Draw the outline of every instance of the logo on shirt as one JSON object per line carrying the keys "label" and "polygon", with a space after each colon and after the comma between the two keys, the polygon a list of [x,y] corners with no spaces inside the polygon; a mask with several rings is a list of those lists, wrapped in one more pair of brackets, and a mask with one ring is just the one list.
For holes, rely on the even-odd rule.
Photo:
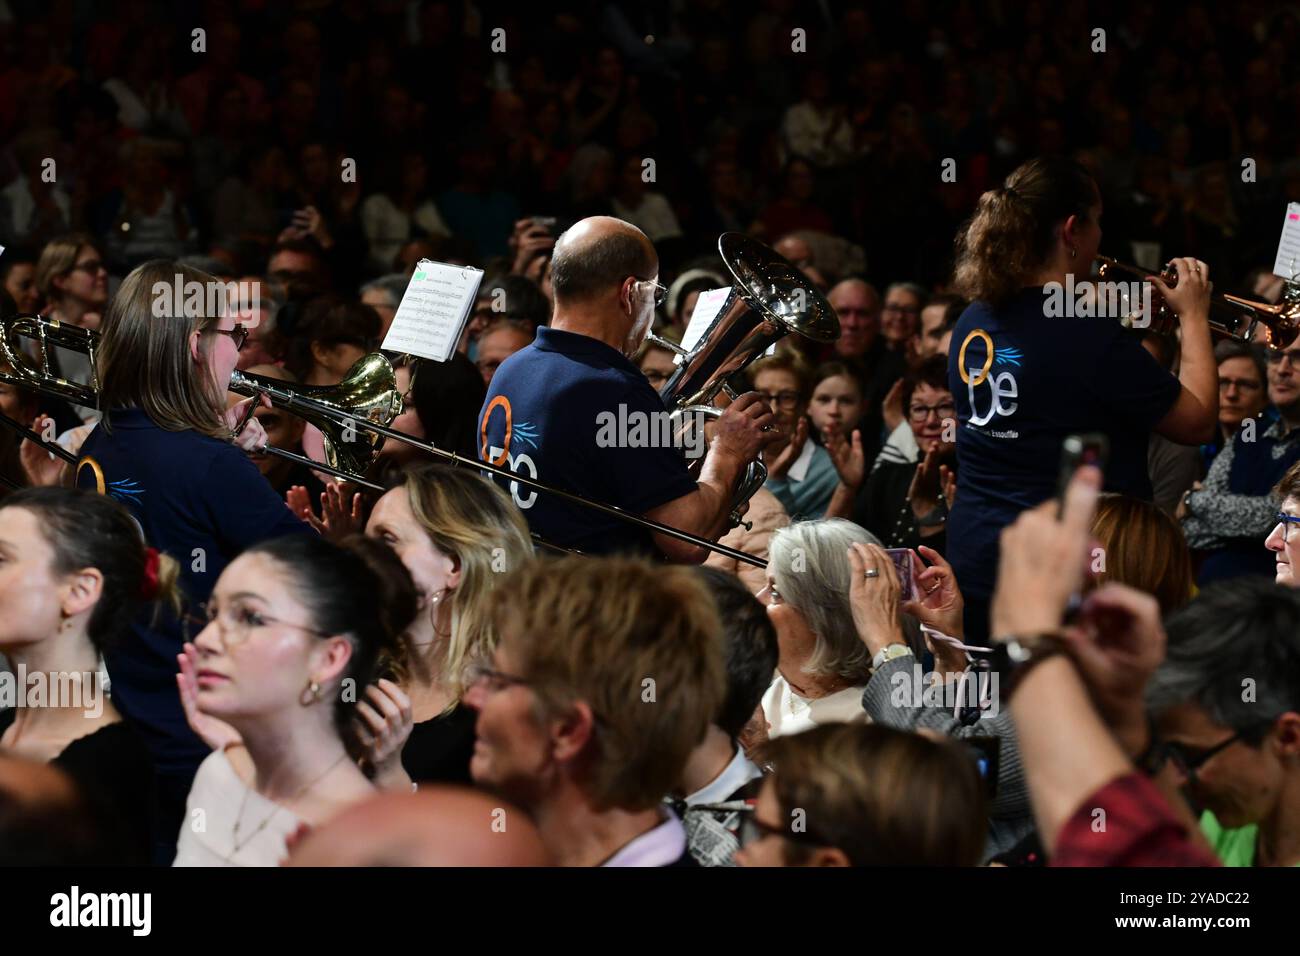
{"label": "logo on shirt", "polygon": [[[537,449],[539,441],[536,426],[528,422],[514,422],[511,404],[506,395],[498,395],[485,407],[480,432],[480,456],[489,464],[499,467],[505,465],[511,472],[520,473],[522,468],[532,480],[538,480],[538,474],[536,464],[527,452],[511,453],[516,439],[527,448]],[[487,433],[494,413],[504,417],[504,432],[501,445],[489,447]],[[510,481],[510,492],[516,506],[522,509],[530,509],[538,498],[535,490],[521,497],[518,482]]]}
{"label": "logo on shirt", "polygon": [[[1020,367],[1023,360],[1023,353],[1015,347],[997,348],[990,334],[982,329],[973,329],[961,345],[958,356],[958,372],[963,382],[967,385],[971,416],[969,424],[977,427],[987,425],[995,416],[1009,416],[1017,412],[1018,383],[1013,373],[1008,370],[993,372],[994,366]],[[980,411],[981,406],[987,406],[986,410]]]}

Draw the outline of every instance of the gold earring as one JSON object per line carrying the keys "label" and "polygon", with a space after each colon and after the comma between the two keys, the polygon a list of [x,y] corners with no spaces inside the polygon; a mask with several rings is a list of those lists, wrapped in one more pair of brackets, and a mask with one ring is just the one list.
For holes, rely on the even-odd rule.
{"label": "gold earring", "polygon": [[316,680],[310,680],[300,698],[300,703],[304,706],[310,706],[321,699],[321,686]]}

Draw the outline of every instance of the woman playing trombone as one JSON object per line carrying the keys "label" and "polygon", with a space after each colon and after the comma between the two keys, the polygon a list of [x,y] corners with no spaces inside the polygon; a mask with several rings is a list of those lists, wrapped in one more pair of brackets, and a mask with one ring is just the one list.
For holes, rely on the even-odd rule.
{"label": "woman playing trombone", "polygon": [[[226,410],[226,391],[247,331],[224,309],[175,309],[172,289],[194,283],[220,301],[223,284],[207,274],[172,261],[153,260],[129,273],[105,314],[98,359],[102,420],[81,448],[75,483],[122,500],[139,522],[149,545],[176,558],[180,565],[180,589],[190,609],[205,601],[225,566],[251,544],[292,533],[315,533],[285,506],[244,452],[266,443],[261,426],[252,418],[237,436],[232,431],[246,416],[245,402]],[[185,639],[179,618],[162,616],[156,624],[137,619],[127,640],[105,657],[118,709],[141,729],[153,755],[158,779],[158,862],[170,862],[193,775],[209,750],[189,728],[176,689],[177,659]]]}

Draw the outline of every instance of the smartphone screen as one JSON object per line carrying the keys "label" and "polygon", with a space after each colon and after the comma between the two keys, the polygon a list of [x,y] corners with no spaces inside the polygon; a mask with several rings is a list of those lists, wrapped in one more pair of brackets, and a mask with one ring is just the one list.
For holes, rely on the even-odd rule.
{"label": "smartphone screen", "polygon": [[914,600],[919,596],[913,574],[912,550],[904,548],[885,549],[894,564],[901,586],[900,596],[902,600]]}

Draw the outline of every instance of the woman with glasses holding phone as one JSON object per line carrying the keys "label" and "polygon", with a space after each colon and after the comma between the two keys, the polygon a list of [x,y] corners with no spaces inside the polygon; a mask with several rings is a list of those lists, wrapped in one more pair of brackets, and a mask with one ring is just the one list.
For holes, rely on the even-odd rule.
{"label": "woman with glasses holding phone", "polygon": [[370,686],[405,657],[401,637],[416,614],[416,592],[409,574],[390,548],[370,539],[352,537],[339,547],[316,537],[294,535],[254,545],[227,566],[203,609],[202,628],[181,659],[182,673],[176,683],[199,718],[212,723],[203,736],[227,740],[203,761],[193,782],[173,864],[177,866],[276,866],[287,854],[287,841],[302,828],[321,824],[348,806],[376,793],[360,764],[366,746],[357,733],[358,689]]}
{"label": "woman with glasses holding phone", "polygon": [[[98,356],[102,420],[82,445],[75,484],[114,497],[126,505],[140,525],[148,545],[178,558],[182,594],[191,607],[205,601],[221,572],[242,550],[260,541],[293,533],[316,534],[288,510],[244,452],[265,444],[265,432],[254,418],[236,436],[233,431],[247,416],[247,401],[226,409],[226,392],[247,332],[220,303],[223,284],[204,272],[171,261],[154,259],[129,273],[106,313]],[[136,619],[129,637],[105,655],[117,707],[144,732],[156,766],[161,834],[155,861],[169,863],[193,774],[210,750],[190,729],[175,691],[176,657],[184,643],[180,621],[172,614],[156,620]],[[204,289],[203,302],[173,295],[178,282],[183,289]],[[208,312],[208,299],[219,306]]]}

